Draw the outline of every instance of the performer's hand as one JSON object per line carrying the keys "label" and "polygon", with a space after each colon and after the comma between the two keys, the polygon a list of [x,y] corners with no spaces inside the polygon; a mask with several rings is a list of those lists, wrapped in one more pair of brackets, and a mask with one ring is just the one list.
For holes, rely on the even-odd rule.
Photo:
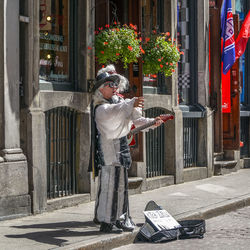
{"label": "performer's hand", "polygon": [[143,108],[144,106],[144,97],[140,96],[142,97],[135,97],[134,107],[136,107]]}
{"label": "performer's hand", "polygon": [[156,123],[153,125],[156,127],[160,126],[164,121],[162,120],[160,116],[156,117],[155,116]]}

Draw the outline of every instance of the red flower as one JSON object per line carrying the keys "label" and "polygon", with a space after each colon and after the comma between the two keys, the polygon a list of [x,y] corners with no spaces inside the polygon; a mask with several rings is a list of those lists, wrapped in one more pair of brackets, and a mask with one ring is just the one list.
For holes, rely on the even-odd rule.
{"label": "red flower", "polygon": [[184,52],[182,51],[179,53],[182,55],[184,55]]}
{"label": "red flower", "polygon": [[104,66],[106,65],[102,65],[102,68],[106,67]]}
{"label": "red flower", "polygon": [[172,69],[172,72],[175,72],[175,69]]}
{"label": "red flower", "polygon": [[132,29],[137,30],[137,26],[130,23],[129,25]]}
{"label": "red flower", "polygon": [[128,49],[131,51],[134,49],[132,47],[128,45]]}
{"label": "red flower", "polygon": [[160,64],[160,67],[163,68],[163,66],[164,65]]}
{"label": "red flower", "polygon": [[93,48],[89,46],[88,45],[88,50],[91,50]]}
{"label": "red flower", "polygon": [[114,25],[118,24],[116,23],[118,22],[114,21]]}
{"label": "red flower", "polygon": [[101,51],[102,54],[104,54],[104,51]]}
{"label": "red flower", "polygon": [[150,41],[150,38],[146,37],[145,40],[146,42]]}
{"label": "red flower", "polygon": [[170,32],[166,32],[166,35],[169,36],[170,36]]}
{"label": "red flower", "polygon": [[173,63],[170,63],[170,66],[173,66]]}
{"label": "red flower", "polygon": [[106,24],[105,27],[108,28],[109,28],[109,24]]}
{"label": "red flower", "polygon": [[101,27],[99,27],[100,32],[102,30],[104,29]]}
{"label": "red flower", "polygon": [[119,56],[121,54],[117,53],[116,52],[116,56]]}
{"label": "red flower", "polygon": [[157,75],[155,74],[150,76],[154,77],[152,78],[157,78]]}
{"label": "red flower", "polygon": [[140,49],[143,54],[145,54],[145,52],[140,45]]}
{"label": "red flower", "polygon": [[153,30],[153,34],[156,34],[156,30]]}
{"label": "red flower", "polygon": [[159,61],[160,62],[161,62],[161,58],[157,60]]}
{"label": "red flower", "polygon": [[168,65],[168,62],[166,62],[166,65]]}
{"label": "red flower", "polygon": [[104,45],[107,45],[108,43],[109,42],[104,42]]}
{"label": "red flower", "polygon": [[171,41],[171,38],[169,38],[168,41]]}

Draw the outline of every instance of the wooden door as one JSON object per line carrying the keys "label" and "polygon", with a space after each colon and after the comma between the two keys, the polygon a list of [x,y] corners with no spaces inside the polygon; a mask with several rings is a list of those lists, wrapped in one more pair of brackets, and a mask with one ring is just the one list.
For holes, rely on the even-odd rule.
{"label": "wooden door", "polygon": [[[238,150],[240,145],[240,132],[239,128],[240,118],[240,86],[239,77],[239,64],[238,59],[233,66],[231,70],[231,113],[223,113],[223,146],[224,150]],[[234,15],[234,28],[235,38],[236,38],[239,32],[239,19],[238,15]]]}
{"label": "wooden door", "polygon": [[220,31],[220,25],[218,25],[220,22],[220,8],[210,8],[209,11],[210,20],[209,27],[209,62],[210,84],[210,98],[211,108],[215,111],[214,114],[214,151],[218,153],[223,152],[223,131],[222,122],[221,99],[221,62]]}

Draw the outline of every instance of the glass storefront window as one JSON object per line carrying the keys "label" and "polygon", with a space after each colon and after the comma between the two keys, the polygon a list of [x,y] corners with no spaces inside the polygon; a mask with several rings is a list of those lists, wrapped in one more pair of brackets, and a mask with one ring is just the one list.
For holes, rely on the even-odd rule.
{"label": "glass storefront window", "polygon": [[40,66],[39,77],[40,83],[57,82],[70,82],[70,70],[69,66],[70,60],[70,53],[69,45],[70,47],[69,30],[69,19],[70,5],[68,0],[40,0]]}
{"label": "glass storefront window", "polygon": [[[241,91],[240,102],[242,103],[246,103],[245,92],[245,87],[246,89],[245,82],[245,76],[246,72],[245,65],[245,52],[239,59],[239,70]],[[235,3],[235,13],[239,15],[240,25],[240,27],[245,18],[246,14],[247,7],[246,4],[246,0],[236,0]]]}

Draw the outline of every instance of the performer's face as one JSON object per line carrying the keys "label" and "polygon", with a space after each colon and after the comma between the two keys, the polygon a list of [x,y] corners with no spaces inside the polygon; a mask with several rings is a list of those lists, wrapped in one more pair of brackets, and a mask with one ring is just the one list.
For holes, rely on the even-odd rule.
{"label": "performer's face", "polygon": [[115,86],[115,85],[111,87],[108,83],[106,86],[105,84],[103,88],[100,88],[100,91],[105,99],[109,99],[115,94],[117,90],[117,86]]}

